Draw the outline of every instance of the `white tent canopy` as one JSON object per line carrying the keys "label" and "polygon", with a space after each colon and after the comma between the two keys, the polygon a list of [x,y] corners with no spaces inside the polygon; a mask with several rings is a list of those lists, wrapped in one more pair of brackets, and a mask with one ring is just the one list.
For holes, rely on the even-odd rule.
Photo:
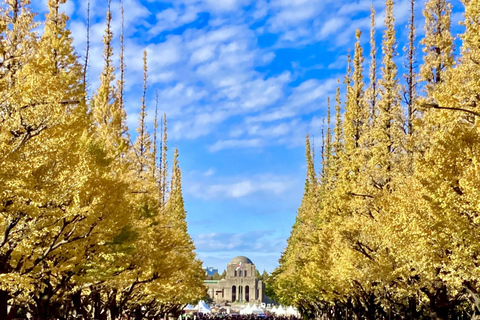
{"label": "white tent canopy", "polygon": [[240,310],[240,314],[243,315],[251,314],[251,307],[249,303],[244,309]]}
{"label": "white tent canopy", "polygon": [[212,312],[211,310],[203,300],[200,300],[197,307],[198,308],[198,312],[206,314],[206,313],[211,314]]}
{"label": "white tent canopy", "polygon": [[277,308],[277,309],[275,313],[277,315],[286,315],[286,312],[281,305]]}
{"label": "white tent canopy", "polygon": [[190,311],[197,310],[197,306],[192,306],[194,305],[187,304],[186,308],[185,306],[183,310],[188,311]]}
{"label": "white tent canopy", "polygon": [[289,306],[286,311],[286,314],[289,316],[293,316],[291,315],[298,317],[299,315],[298,311],[296,310],[291,306]]}
{"label": "white tent canopy", "polygon": [[274,305],[273,308],[271,308],[270,312],[272,313],[276,313],[277,309],[276,305],[275,307]]}
{"label": "white tent canopy", "polygon": [[253,314],[257,314],[256,315],[260,314],[264,314],[265,313],[263,309],[262,309],[255,304],[254,304],[251,309],[250,311],[252,311],[249,313]]}
{"label": "white tent canopy", "polygon": [[264,314],[264,313],[263,309],[262,309],[255,304],[252,306],[251,307],[249,303],[245,308],[240,311],[241,316],[242,315],[259,314]]}

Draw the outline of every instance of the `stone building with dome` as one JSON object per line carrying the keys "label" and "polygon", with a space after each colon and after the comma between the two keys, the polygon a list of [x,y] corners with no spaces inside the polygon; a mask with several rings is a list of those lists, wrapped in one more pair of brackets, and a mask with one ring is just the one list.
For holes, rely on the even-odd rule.
{"label": "stone building with dome", "polygon": [[208,293],[209,295],[215,303],[233,303],[231,302],[246,303],[250,302],[261,303],[269,299],[264,294],[264,285],[263,281],[256,278],[256,271],[255,266],[251,260],[244,256],[239,256],[232,259],[227,265],[225,279],[219,280],[208,280],[204,282],[208,285]]}

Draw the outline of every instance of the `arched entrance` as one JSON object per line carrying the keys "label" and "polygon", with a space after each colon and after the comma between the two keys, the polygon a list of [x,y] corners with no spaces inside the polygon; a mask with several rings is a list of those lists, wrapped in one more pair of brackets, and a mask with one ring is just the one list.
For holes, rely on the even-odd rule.
{"label": "arched entrance", "polygon": [[249,286],[247,286],[249,285],[245,286],[245,301],[248,302],[249,302]]}
{"label": "arched entrance", "polygon": [[236,300],[236,287],[234,284],[232,287],[232,302],[235,302]]}

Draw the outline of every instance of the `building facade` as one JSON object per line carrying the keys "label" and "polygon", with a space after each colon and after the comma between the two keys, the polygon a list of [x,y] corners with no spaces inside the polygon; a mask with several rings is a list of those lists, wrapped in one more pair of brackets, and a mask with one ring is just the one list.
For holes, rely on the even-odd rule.
{"label": "building facade", "polygon": [[227,265],[225,279],[219,280],[208,280],[204,282],[209,286],[208,293],[214,302],[219,303],[232,303],[236,302],[241,303],[249,302],[262,303],[268,299],[264,296],[264,283],[260,280],[256,278],[256,271],[255,266],[249,258],[242,256],[238,256],[231,260]]}

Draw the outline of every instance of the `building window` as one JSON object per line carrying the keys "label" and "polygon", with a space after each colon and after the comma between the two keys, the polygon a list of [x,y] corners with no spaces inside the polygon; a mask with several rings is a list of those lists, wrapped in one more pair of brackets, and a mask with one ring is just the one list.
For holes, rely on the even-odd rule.
{"label": "building window", "polygon": [[241,278],[242,274],[242,270],[239,271],[239,275]]}
{"label": "building window", "polygon": [[237,271],[235,269],[234,276],[237,277]]}
{"label": "building window", "polygon": [[247,277],[247,271],[245,269],[244,276]]}

